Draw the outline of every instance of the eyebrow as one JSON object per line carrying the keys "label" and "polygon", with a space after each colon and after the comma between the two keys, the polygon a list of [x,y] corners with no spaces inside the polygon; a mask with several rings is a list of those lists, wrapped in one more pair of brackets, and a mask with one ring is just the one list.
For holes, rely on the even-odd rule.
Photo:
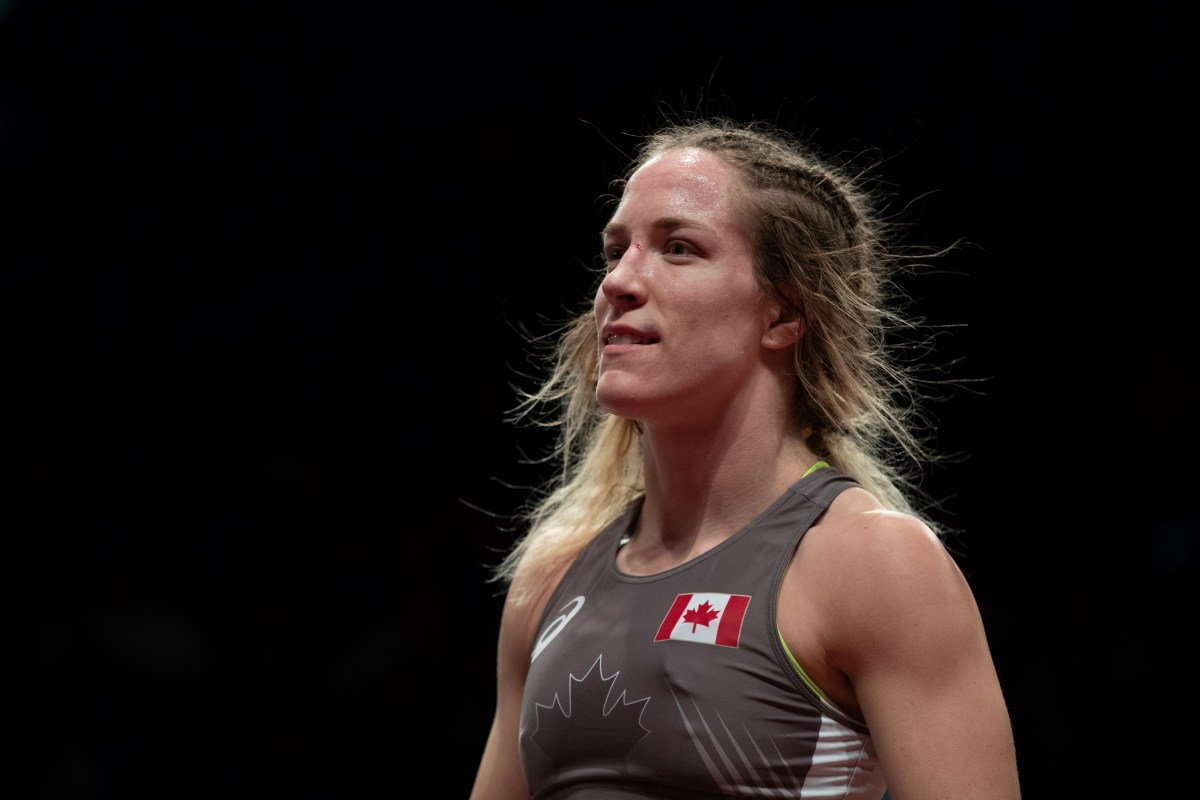
{"label": "eyebrow", "polygon": [[[692,220],[676,217],[663,217],[652,222],[651,227],[655,232],[673,230],[683,227],[689,227],[706,228],[706,226]],[[627,233],[628,226],[618,223],[611,223],[602,228],[601,235],[602,240],[612,237],[620,236]]]}

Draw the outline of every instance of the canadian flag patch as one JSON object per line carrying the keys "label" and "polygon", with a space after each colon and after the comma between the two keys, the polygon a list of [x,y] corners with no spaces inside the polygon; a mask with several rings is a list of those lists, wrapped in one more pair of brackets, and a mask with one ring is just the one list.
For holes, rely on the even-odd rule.
{"label": "canadian flag patch", "polygon": [[730,647],[738,647],[743,619],[751,597],[744,595],[717,593],[690,593],[678,595],[659,628],[655,641],[678,640]]}

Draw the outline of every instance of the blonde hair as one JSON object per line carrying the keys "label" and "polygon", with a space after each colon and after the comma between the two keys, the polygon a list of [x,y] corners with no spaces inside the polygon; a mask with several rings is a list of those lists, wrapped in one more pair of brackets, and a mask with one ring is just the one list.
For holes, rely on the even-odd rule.
{"label": "blonde hair", "polygon": [[[833,467],[848,474],[891,509],[917,515],[933,503],[918,489],[921,465],[936,458],[924,439],[918,382],[902,349],[920,345],[916,323],[903,316],[904,297],[893,280],[900,270],[918,264],[917,253],[898,246],[900,225],[882,216],[884,197],[862,172],[849,173],[792,134],[762,122],[740,123],[721,117],[669,122],[644,138],[616,187],[619,191],[639,167],[662,152],[681,147],[703,148],[720,156],[744,178],[737,200],[755,242],[755,270],[762,288],[805,319],[804,334],[794,349],[795,381],[793,414],[809,448]],[[560,325],[545,358],[548,373],[535,391],[522,393],[511,419],[555,428],[553,456],[560,468],[517,514],[526,530],[493,571],[493,579],[509,585],[519,570],[532,588],[569,560],[644,490],[639,423],[603,412],[595,397],[598,357],[594,313],[589,309]]]}

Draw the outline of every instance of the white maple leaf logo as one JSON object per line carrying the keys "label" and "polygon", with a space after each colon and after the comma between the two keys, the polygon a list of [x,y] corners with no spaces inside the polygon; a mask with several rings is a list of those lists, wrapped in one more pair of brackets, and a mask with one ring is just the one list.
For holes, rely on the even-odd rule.
{"label": "white maple leaf logo", "polygon": [[550,704],[536,703],[537,726],[531,738],[555,763],[572,763],[596,752],[628,752],[650,731],[640,721],[650,697],[629,701],[624,690],[616,694],[615,685],[620,671],[604,676],[601,654],[581,678],[570,674],[565,700],[556,692]]}

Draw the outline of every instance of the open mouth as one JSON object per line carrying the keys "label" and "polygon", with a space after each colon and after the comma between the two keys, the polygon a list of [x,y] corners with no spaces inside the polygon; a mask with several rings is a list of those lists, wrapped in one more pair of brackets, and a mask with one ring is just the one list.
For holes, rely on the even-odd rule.
{"label": "open mouth", "polygon": [[655,338],[645,338],[629,334],[611,334],[604,339],[606,344],[616,345],[633,344],[641,345],[646,344],[656,344],[659,340]]}

